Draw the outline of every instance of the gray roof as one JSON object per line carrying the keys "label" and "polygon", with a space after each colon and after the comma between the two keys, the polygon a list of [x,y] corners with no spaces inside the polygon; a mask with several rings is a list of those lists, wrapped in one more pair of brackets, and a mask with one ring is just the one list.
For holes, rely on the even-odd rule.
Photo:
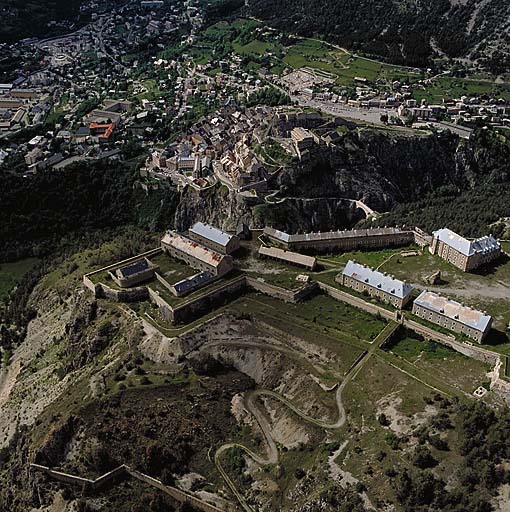
{"label": "gray roof", "polygon": [[265,228],[264,229],[264,234],[273,238],[280,240],[284,242],[289,242],[291,235],[288,234],[282,231],[277,230],[273,228],[267,227]]}
{"label": "gray roof", "polygon": [[119,269],[118,272],[125,278],[132,276],[139,273],[150,269],[150,265],[147,259],[144,259],[131,263]]}
{"label": "gray roof", "polygon": [[351,260],[349,260],[342,273],[344,275],[366,284],[372,287],[377,288],[391,295],[402,299],[408,296],[411,292],[413,288],[412,285],[394,278],[394,277],[387,275],[355,262]]}
{"label": "gray roof", "polygon": [[391,227],[387,228],[362,229],[356,230],[341,230],[325,232],[298,234],[291,235],[281,231],[267,227],[264,230],[264,234],[282,241],[288,243],[331,240],[364,237],[383,236],[387,235],[405,233],[410,233],[412,229],[403,229]]}
{"label": "gray roof", "polygon": [[467,256],[471,256],[478,253],[482,253],[500,250],[501,247],[499,242],[491,235],[487,236],[471,241],[466,239],[447,228],[444,228],[433,232],[433,237],[439,240],[463,254]]}
{"label": "gray roof", "polygon": [[201,222],[197,222],[189,231],[203,237],[216,243],[224,247],[226,247],[232,238],[232,236],[217,228],[207,224]]}
{"label": "gray roof", "polygon": [[204,271],[175,283],[174,288],[179,293],[184,293],[189,290],[197,287],[202,286],[210,282],[213,278],[213,276],[210,272]]}
{"label": "gray roof", "polygon": [[482,332],[484,332],[490,324],[491,320],[491,316],[467,306],[465,306],[457,302],[429,291],[423,291],[414,302],[417,305],[425,308],[457,321],[467,326]]}

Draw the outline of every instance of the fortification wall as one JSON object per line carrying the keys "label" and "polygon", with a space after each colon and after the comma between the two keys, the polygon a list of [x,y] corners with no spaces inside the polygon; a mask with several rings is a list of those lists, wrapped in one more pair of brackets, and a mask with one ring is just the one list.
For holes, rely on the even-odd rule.
{"label": "fortification wall", "polygon": [[426,338],[446,345],[460,353],[464,354],[468,357],[476,359],[489,364],[494,365],[498,362],[499,356],[497,353],[489,351],[479,347],[460,342],[453,336],[444,334],[417,322],[406,318],[403,318],[402,323],[405,327]]}
{"label": "fortification wall", "polygon": [[371,314],[380,316],[388,320],[399,321],[399,314],[397,311],[393,312],[375,304],[373,304],[353,295],[323,283],[319,283],[319,288],[332,298],[345,302],[357,308],[362,309]]}
{"label": "fortification wall", "polygon": [[155,276],[159,283],[160,283],[173,294],[174,294],[174,292],[171,285],[166,281],[166,279],[157,272],[156,271]]}
{"label": "fortification wall", "polygon": [[246,286],[246,278],[243,276],[233,280],[218,288],[212,290],[173,309],[173,319],[174,323],[185,323],[193,320],[199,315],[209,311],[215,307],[224,299],[242,291]]}
{"label": "fortification wall", "polygon": [[202,500],[175,487],[165,485],[160,481],[150,476],[135,470],[126,465],[122,465],[94,480],[89,479],[54,470],[48,467],[37,464],[30,464],[30,469],[36,470],[44,473],[52,478],[62,482],[82,486],[94,491],[98,490],[108,483],[113,481],[122,476],[128,475],[134,478],[160,490],[173,498],[180,503],[187,503],[204,512],[223,512],[221,509]]}
{"label": "fortification wall", "polygon": [[88,276],[88,274],[85,274],[83,277],[83,283],[86,288],[88,288],[97,298],[98,288],[97,290],[98,285],[95,285]]}
{"label": "fortification wall", "polygon": [[158,308],[163,318],[170,323],[174,323],[174,310],[159,294],[155,292],[152,288],[148,287],[149,300],[155,304]]}
{"label": "fortification wall", "polygon": [[156,488],[169,495],[177,501],[181,503],[188,503],[191,505],[204,512],[223,512],[222,509],[207,503],[183,491],[174,487],[165,486],[161,481],[139,472],[128,467],[126,467],[126,471],[133,477],[151,486]]}
{"label": "fortification wall", "polygon": [[129,303],[148,299],[149,295],[147,287],[139,287],[135,288],[118,290],[102,283],[97,285],[96,286],[96,297],[101,298],[105,298],[116,301]]}

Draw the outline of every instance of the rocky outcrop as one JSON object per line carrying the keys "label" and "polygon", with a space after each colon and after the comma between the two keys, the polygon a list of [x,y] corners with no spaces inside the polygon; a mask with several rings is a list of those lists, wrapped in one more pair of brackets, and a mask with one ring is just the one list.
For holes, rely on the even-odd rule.
{"label": "rocky outcrop", "polygon": [[180,196],[175,215],[175,228],[182,231],[198,220],[205,220],[229,230],[234,229],[239,220],[256,229],[268,225],[292,232],[313,230],[319,231],[350,228],[365,216],[351,200],[359,200],[378,212],[389,211],[397,205],[419,200],[429,193],[445,187],[464,191],[484,182],[506,182],[510,176],[507,166],[509,156],[504,146],[485,133],[478,134],[470,141],[461,140],[448,132],[427,135],[404,132],[385,132],[373,129],[360,129],[347,132],[336,146],[315,146],[308,158],[281,172],[270,180],[270,189],[280,191],[272,202],[265,202],[263,198],[247,197],[228,190],[223,186],[200,192],[187,188]]}

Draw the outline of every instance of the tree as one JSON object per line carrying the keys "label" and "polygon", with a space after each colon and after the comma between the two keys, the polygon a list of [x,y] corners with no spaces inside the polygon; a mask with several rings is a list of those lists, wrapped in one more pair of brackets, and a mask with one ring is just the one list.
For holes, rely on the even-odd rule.
{"label": "tree", "polygon": [[437,466],[437,461],[432,455],[430,451],[427,447],[422,445],[418,445],[415,450],[413,457],[413,464],[421,469],[431,468]]}

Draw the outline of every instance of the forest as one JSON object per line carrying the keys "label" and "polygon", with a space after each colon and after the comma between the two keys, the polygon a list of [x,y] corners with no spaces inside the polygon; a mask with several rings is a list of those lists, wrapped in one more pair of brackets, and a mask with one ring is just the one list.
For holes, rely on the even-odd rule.
{"label": "forest", "polygon": [[[280,0],[276,2],[269,0],[254,0],[250,5],[251,14],[267,21],[282,30],[295,32],[301,36],[323,38],[341,45],[357,53],[379,57],[393,63],[423,67],[432,65],[433,49],[431,43],[432,38],[445,54],[450,57],[464,56],[475,48],[479,55],[483,55],[483,46],[488,46],[493,39],[508,49],[508,34],[505,38],[504,23],[510,13],[510,5],[503,0],[492,2],[476,11],[476,2],[453,3],[448,0],[434,0],[427,2],[405,2],[401,0],[383,0],[376,2],[365,0],[354,2],[347,0]],[[469,29],[471,19],[478,12],[474,29]]]}

